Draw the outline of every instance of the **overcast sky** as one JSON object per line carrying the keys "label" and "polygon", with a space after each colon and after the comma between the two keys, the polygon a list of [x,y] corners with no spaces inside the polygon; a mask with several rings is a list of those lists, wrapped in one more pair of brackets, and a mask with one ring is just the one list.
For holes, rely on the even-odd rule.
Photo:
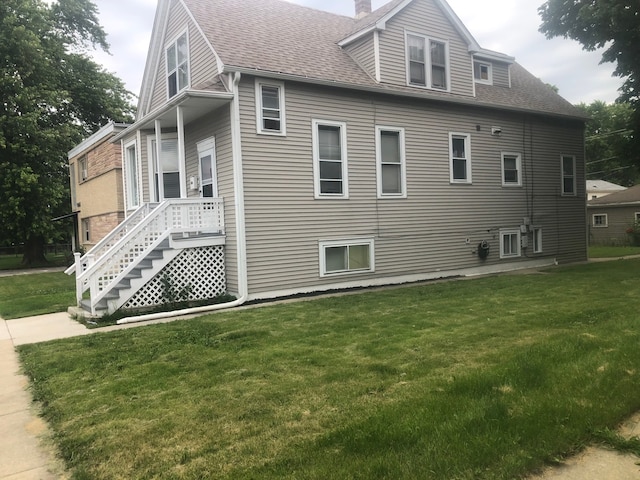
{"label": "overcast sky", "polygon": [[[622,79],[612,76],[613,64],[599,65],[601,54],[597,52],[585,52],[577,42],[561,39],[547,40],[538,30],[541,20],[536,10],[545,0],[448,0],[450,5],[482,47],[510,55],[531,72],[546,82],[557,86],[561,95],[572,103],[590,103],[595,100],[611,102],[617,98]],[[107,33],[112,55],[97,53],[96,60],[108,70],[123,79],[128,89],[138,95],[140,89],[144,67],[157,0],[93,0],[100,11],[100,22]],[[354,15],[354,0],[286,0],[302,5],[348,16]],[[379,8],[390,0],[372,0],[373,9]]]}

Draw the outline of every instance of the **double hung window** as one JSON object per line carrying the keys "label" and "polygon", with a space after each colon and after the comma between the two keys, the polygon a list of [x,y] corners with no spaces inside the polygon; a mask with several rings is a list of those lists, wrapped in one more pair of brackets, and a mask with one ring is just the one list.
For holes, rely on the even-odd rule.
{"label": "double hung window", "polygon": [[348,194],[346,132],[346,123],[336,122],[313,120],[312,132],[314,165],[314,186],[316,198],[348,198]]}
{"label": "double hung window", "polygon": [[84,155],[78,160],[78,178],[80,184],[88,179],[88,162],[87,157],[88,156]]}
{"label": "double hung window", "polygon": [[521,155],[517,153],[502,153],[502,186],[522,186],[521,161]]}
{"label": "double hung window", "polygon": [[257,132],[261,134],[282,135],[286,135],[285,111],[284,84],[280,82],[263,82],[256,79],[256,106]]}
{"label": "double hung window", "polygon": [[449,133],[450,161],[450,181],[453,183],[471,183],[471,167],[470,144],[470,137],[468,134],[454,133]]}
{"label": "double hung window", "polygon": [[449,90],[449,73],[448,44],[445,42],[431,39],[422,35],[412,34],[406,34],[407,64],[407,81],[409,85],[419,86],[442,90]]}
{"label": "double hung window", "polygon": [[562,182],[562,195],[567,196],[576,196],[576,162],[574,156],[569,156],[563,155],[561,158]]}
{"label": "double hung window", "polygon": [[168,91],[168,97],[171,98],[189,86],[189,60],[187,32],[185,32],[166,48],[167,83]]}
{"label": "double hung window", "polygon": [[406,197],[405,151],[404,146],[404,129],[400,128],[386,127],[376,127],[376,147],[378,182],[378,197]]}

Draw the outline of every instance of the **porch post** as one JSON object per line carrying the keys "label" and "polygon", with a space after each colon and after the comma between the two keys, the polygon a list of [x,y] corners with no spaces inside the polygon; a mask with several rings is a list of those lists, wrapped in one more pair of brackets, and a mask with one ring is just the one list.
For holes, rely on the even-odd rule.
{"label": "porch post", "polygon": [[[162,139],[161,128],[161,124],[160,120],[155,120],[154,124],[155,130],[155,159],[156,159],[155,163],[150,171],[152,172],[152,181],[151,188],[155,191],[155,195],[157,195],[157,200],[161,202],[164,198],[163,181],[162,163],[160,159],[161,151],[161,143]],[[153,174],[154,170],[157,177]],[[157,185],[157,192],[156,190]]]}
{"label": "porch post", "polygon": [[177,120],[178,148],[179,175],[180,181],[180,198],[187,198],[186,177],[186,164],[185,145],[184,122],[183,108],[181,106],[177,106],[176,110]]}

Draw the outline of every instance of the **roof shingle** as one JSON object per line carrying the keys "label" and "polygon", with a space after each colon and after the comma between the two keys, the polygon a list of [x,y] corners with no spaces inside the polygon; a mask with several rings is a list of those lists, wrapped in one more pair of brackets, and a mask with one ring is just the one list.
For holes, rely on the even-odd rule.
{"label": "roof shingle", "polygon": [[456,98],[455,95],[409,87],[378,84],[338,45],[339,41],[371,25],[401,4],[405,0],[393,0],[361,20],[304,7],[280,0],[183,0],[228,70],[236,68],[254,70],[264,76],[275,75],[292,76],[307,80],[365,89],[379,89],[388,93],[418,95],[427,99],[461,101],[485,106],[510,108],[578,118],[584,118],[583,114],[541,81],[517,64],[511,66],[512,88],[477,85],[476,97]]}

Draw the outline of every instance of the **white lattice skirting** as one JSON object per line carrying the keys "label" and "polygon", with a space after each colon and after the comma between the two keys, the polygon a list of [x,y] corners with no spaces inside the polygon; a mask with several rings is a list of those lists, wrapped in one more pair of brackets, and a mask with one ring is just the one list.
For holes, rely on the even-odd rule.
{"label": "white lattice skirting", "polygon": [[127,309],[141,308],[155,306],[163,303],[163,292],[161,279],[166,274],[170,279],[177,292],[186,287],[190,287],[189,300],[204,300],[213,298],[226,292],[226,280],[224,250],[224,246],[211,246],[185,249],[130,299],[122,308]]}

